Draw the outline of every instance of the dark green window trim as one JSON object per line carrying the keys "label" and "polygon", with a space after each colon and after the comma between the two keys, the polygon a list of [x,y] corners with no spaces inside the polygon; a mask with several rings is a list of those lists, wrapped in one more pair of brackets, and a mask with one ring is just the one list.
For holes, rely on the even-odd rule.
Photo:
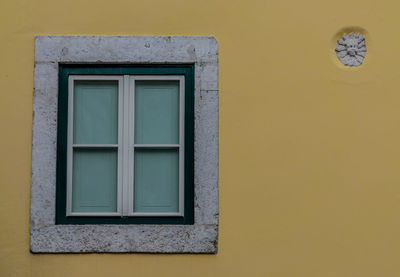
{"label": "dark green window trim", "polygon": [[[59,84],[58,107],[57,154],[56,201],[56,224],[178,224],[185,225],[194,224],[194,65],[170,64],[164,65],[93,65],[63,64],[59,66]],[[66,216],[66,199],[67,194],[66,190],[67,168],[67,140],[68,112],[68,79],[69,75],[185,75],[185,171],[184,188],[185,192],[184,213],[183,217],[81,217]]]}

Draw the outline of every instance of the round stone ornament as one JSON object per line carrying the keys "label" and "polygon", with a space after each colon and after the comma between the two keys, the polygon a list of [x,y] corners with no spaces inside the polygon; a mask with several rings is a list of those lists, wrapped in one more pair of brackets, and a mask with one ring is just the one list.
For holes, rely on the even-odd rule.
{"label": "round stone ornament", "polygon": [[366,52],[365,38],[362,34],[356,33],[350,33],[345,35],[337,41],[337,45],[335,49],[338,58],[344,65],[349,66],[360,66],[363,62]]}

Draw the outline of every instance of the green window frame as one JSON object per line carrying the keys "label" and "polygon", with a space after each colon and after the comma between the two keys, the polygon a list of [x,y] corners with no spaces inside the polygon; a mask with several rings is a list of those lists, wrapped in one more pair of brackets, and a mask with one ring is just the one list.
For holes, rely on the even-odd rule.
{"label": "green window frame", "polygon": [[[58,123],[57,130],[57,161],[56,184],[56,224],[182,224],[194,224],[194,68],[194,64],[162,65],[96,65],[60,64],[59,69]],[[71,194],[68,190],[68,170],[72,167],[67,163],[72,159],[68,153],[72,149],[68,139],[69,134],[68,129],[71,123],[71,103],[70,98],[71,78],[76,77],[86,80],[85,76],[107,76],[112,80],[125,79],[126,83],[131,76],[137,76],[139,81],[148,76],[164,79],[174,76],[180,77],[184,93],[184,124],[183,132],[184,140],[184,147],[183,177],[181,201],[183,196],[182,207],[183,213],[179,214],[154,215],[147,213],[123,213],[111,215],[96,215],[87,213],[70,213],[71,208],[68,200]],[[117,129],[126,128],[125,124]],[[122,177],[118,172],[118,178]],[[118,137],[122,136],[119,131]]]}

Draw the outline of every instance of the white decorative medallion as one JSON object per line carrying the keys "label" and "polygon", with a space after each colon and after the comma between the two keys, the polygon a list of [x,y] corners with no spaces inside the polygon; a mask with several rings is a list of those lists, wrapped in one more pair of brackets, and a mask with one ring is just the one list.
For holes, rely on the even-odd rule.
{"label": "white decorative medallion", "polygon": [[337,45],[335,49],[337,57],[344,65],[349,66],[360,66],[363,62],[366,52],[365,38],[362,34],[356,33],[350,33],[345,35],[338,40]]}

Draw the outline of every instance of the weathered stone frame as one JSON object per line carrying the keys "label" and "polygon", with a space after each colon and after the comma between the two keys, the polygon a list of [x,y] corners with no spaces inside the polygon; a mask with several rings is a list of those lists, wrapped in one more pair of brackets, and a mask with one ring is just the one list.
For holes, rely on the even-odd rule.
{"label": "weathered stone frame", "polygon": [[[122,252],[167,253],[217,253],[219,209],[218,204],[218,102],[219,98],[218,83],[218,46],[214,37],[147,37],[65,36],[37,36],[35,41],[34,95],[33,116],[31,208],[30,233],[30,248],[33,253]],[[59,63],[71,63],[138,64],[169,64],[174,63],[195,64],[195,190],[195,221],[194,225],[55,225],[57,121],[58,71]]]}

